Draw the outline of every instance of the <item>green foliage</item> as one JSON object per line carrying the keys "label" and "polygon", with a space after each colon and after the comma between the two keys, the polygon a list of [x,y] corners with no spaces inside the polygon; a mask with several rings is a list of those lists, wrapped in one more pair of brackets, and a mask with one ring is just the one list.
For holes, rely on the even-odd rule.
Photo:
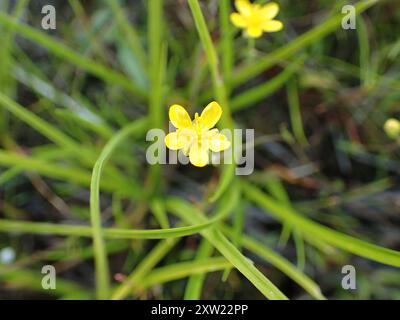
{"label": "green foliage", "polygon": [[[285,22],[285,30],[250,42],[230,24],[232,1],[189,1],[151,0],[132,4],[124,1],[103,0],[89,9],[79,0],[70,0],[57,9],[72,12],[74,21],[67,22],[58,14],[57,31],[45,31],[40,28],[40,15],[27,0],[8,1],[0,15],[0,144],[0,192],[2,204],[0,214],[0,249],[11,246],[18,256],[10,265],[0,264],[0,284],[5,283],[8,288],[40,293],[40,268],[47,260],[65,269],[76,268],[85,260],[94,261],[93,268],[78,281],[62,275],[52,296],[63,299],[182,298],[186,299],[247,297],[275,299],[310,297],[316,299],[337,298],[399,297],[398,276],[400,253],[385,237],[378,237],[363,224],[368,211],[384,230],[393,224],[378,216],[385,210],[385,203],[372,203],[366,210],[360,203],[389,192],[394,185],[393,174],[399,172],[395,141],[386,138],[382,126],[389,117],[398,118],[398,92],[399,42],[390,35],[395,32],[380,12],[389,10],[385,3],[375,0],[359,1],[355,6],[358,17],[358,29],[343,34],[340,8],[327,6],[325,1],[316,1],[322,8],[317,12],[308,12],[308,5],[281,0],[280,20]],[[256,171],[249,176],[235,176],[235,163],[205,168],[173,165],[149,165],[145,160],[147,130],[154,128],[168,129],[168,104],[179,103],[196,112],[213,99],[224,108],[220,128],[255,128]],[[367,267],[360,272],[360,293],[343,293],[339,283],[319,280],[339,271],[342,265],[359,261],[363,258]],[[38,240],[42,250],[24,243]],[[297,284],[295,290],[285,284],[287,278]],[[368,287],[370,281],[376,285],[376,293]],[[352,207],[362,206],[354,215]]]}

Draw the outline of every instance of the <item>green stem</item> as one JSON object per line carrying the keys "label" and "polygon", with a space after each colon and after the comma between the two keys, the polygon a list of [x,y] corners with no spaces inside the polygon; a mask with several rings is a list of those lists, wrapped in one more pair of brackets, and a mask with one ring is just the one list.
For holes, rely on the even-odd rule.
{"label": "green stem", "polygon": [[[233,132],[233,120],[232,120],[227,91],[218,68],[219,64],[218,57],[210,35],[203,15],[199,4],[197,0],[188,0],[189,5],[194,19],[199,36],[206,54],[211,74],[214,92],[216,98],[223,110],[221,121],[221,126],[227,128]],[[225,164],[223,167],[222,173],[219,184],[210,199],[211,202],[216,201],[226,190],[234,178],[235,172],[235,165],[233,160],[231,164]],[[232,150],[234,150],[234,141],[232,141]]]}
{"label": "green stem", "polygon": [[[149,97],[149,109],[150,117],[153,128],[163,128],[165,125],[165,110],[163,106],[163,87],[165,67],[167,58],[167,54],[166,47],[162,47],[162,39],[163,17],[162,11],[163,5],[163,0],[148,0],[148,36],[149,48],[150,64],[149,68],[150,72],[151,90],[151,94]],[[150,184],[149,188],[151,193],[156,194],[158,193],[161,187],[161,167],[158,163],[150,167]]]}
{"label": "green stem", "polygon": [[93,168],[90,190],[90,213],[92,228],[92,232],[94,244],[95,254],[96,279],[97,295],[98,299],[107,299],[109,296],[109,271],[104,241],[104,232],[102,228],[100,208],[100,179],[102,174],[103,168],[118,145],[129,135],[141,130],[142,121],[138,120],[120,131],[106,144],[101,153]]}
{"label": "green stem", "polygon": [[234,63],[234,58],[233,37],[232,26],[230,22],[231,2],[230,0],[221,0],[220,2],[219,13],[221,33],[221,44],[222,60],[222,71],[227,93],[229,96],[230,90],[226,84],[232,75],[232,71]]}
{"label": "green stem", "polygon": [[309,145],[303,128],[300,106],[298,88],[297,89],[296,79],[291,79],[288,83],[287,87],[287,91],[289,110],[292,128],[295,136],[299,143],[303,146]]}
{"label": "green stem", "polygon": [[[186,300],[197,300],[201,298],[202,289],[206,275],[206,274],[202,273],[200,274],[196,274],[191,276],[188,281],[185,291],[184,298]],[[207,239],[203,239],[198,249],[196,254],[195,263],[200,263],[208,259],[211,255],[214,249],[214,248]]]}

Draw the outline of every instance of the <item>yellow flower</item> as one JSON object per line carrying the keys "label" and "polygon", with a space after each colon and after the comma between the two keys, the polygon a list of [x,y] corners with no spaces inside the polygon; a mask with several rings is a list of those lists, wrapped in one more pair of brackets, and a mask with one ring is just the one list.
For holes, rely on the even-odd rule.
{"label": "yellow flower", "polygon": [[168,134],[165,138],[165,143],[168,148],[172,150],[178,150],[182,149],[185,155],[189,155],[189,160],[194,166],[203,167],[209,163],[209,150],[216,152],[222,151],[230,147],[230,142],[225,135],[219,133],[218,129],[213,128],[219,120],[222,114],[222,110],[219,104],[214,101],[207,105],[200,116],[196,113],[193,122],[187,112],[182,106],[175,104],[170,107],[169,112],[169,117],[171,122],[177,129],[176,131]]}
{"label": "yellow flower", "polygon": [[400,122],[397,120],[393,118],[391,118],[387,120],[384,125],[384,130],[389,137],[393,139],[397,139],[399,137],[400,133]]}
{"label": "yellow flower", "polygon": [[230,17],[233,24],[237,27],[242,28],[246,30],[246,34],[250,37],[255,38],[262,36],[263,32],[273,32],[280,31],[283,27],[283,23],[277,20],[273,20],[277,15],[279,11],[279,5],[274,2],[267,3],[266,5],[254,4],[250,3],[249,0],[235,0],[235,6],[238,12],[232,13]]}

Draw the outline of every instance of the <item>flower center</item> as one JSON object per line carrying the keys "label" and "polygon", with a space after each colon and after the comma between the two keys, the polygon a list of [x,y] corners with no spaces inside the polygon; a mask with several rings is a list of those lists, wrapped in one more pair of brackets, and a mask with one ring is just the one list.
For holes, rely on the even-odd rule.
{"label": "flower center", "polygon": [[254,28],[259,28],[262,23],[266,20],[263,14],[261,5],[256,4],[251,6],[251,11],[248,17],[246,17],[249,25]]}

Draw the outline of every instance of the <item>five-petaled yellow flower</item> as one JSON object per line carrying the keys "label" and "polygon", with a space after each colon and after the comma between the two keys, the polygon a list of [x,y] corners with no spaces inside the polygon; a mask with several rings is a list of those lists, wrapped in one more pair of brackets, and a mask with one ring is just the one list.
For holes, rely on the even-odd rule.
{"label": "five-petaled yellow flower", "polygon": [[249,37],[256,38],[260,37],[265,32],[273,32],[280,31],[283,27],[283,23],[277,20],[273,20],[277,15],[279,11],[279,6],[276,2],[271,2],[264,5],[250,3],[249,0],[235,0],[235,6],[238,12],[232,13],[230,17],[233,24],[238,27],[245,29],[246,33]]}
{"label": "five-petaled yellow flower", "polygon": [[218,129],[213,128],[219,120],[222,114],[222,110],[219,104],[214,101],[207,105],[200,116],[196,113],[193,122],[187,112],[182,106],[175,104],[170,107],[169,112],[169,117],[171,122],[177,129],[176,131],[168,134],[165,138],[165,143],[168,148],[174,150],[178,150],[182,149],[185,155],[189,155],[189,160],[194,166],[203,167],[209,163],[209,151],[218,152],[228,149],[230,146],[230,142],[225,135],[219,133]]}

